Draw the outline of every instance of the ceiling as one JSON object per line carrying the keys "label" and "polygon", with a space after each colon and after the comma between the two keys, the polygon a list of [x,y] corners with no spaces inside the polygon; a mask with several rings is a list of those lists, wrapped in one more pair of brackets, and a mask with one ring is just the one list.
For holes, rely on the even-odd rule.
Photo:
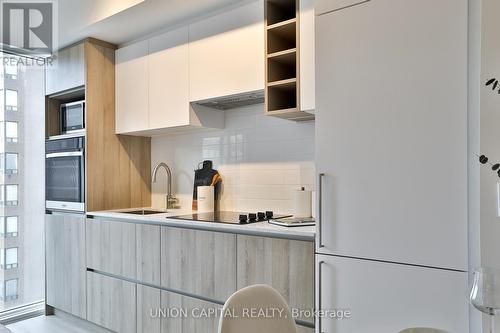
{"label": "ceiling", "polygon": [[181,24],[183,22],[219,9],[226,6],[243,2],[248,2],[248,0],[83,0],[64,0],[58,2],[58,33],[59,47],[63,47],[87,37],[93,37],[119,45],[124,44],[162,29]]}

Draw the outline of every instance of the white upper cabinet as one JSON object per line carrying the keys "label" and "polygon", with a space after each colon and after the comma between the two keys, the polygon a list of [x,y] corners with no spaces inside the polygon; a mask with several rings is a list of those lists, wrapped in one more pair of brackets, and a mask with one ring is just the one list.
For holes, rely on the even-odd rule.
{"label": "white upper cabinet", "polygon": [[318,172],[323,173],[322,207],[318,251],[322,253],[448,268],[467,270],[467,51],[467,0],[374,0],[359,5],[316,17],[317,31],[316,42],[317,88],[316,113],[316,159]]}
{"label": "white upper cabinet", "polygon": [[189,32],[190,45],[189,56],[190,75],[189,79],[190,85],[190,101],[197,101],[240,93],[260,90],[264,90],[264,74],[265,70],[264,55],[264,6],[262,0],[258,0],[245,5],[208,18],[190,25]]}
{"label": "white upper cabinet", "polygon": [[148,128],[148,41],[145,40],[117,50],[115,54],[116,58],[115,72],[116,76],[116,81],[115,85],[116,93],[116,134],[123,134],[139,131]]}
{"label": "white upper cabinet", "polygon": [[184,27],[150,39],[149,46],[149,129],[154,129],[189,125],[189,75],[188,56],[189,52],[188,41],[188,28]]}
{"label": "white upper cabinet", "polygon": [[116,133],[133,135],[150,136],[181,132],[195,128],[224,128],[224,116],[223,112],[194,105],[190,105],[189,100],[188,28],[184,27],[134,44],[118,50],[116,54],[117,59],[116,72]]}

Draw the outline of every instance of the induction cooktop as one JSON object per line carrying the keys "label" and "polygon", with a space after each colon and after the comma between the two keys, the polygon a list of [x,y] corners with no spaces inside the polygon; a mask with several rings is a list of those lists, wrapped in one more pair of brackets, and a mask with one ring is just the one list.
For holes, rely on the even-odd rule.
{"label": "induction cooktop", "polygon": [[169,217],[167,218],[173,219],[194,221],[205,222],[220,223],[229,224],[247,224],[260,222],[267,221],[272,218],[273,219],[278,219],[292,216],[290,215],[279,215],[275,214],[271,211],[262,212],[254,213],[238,212],[222,211],[217,212],[198,213]]}

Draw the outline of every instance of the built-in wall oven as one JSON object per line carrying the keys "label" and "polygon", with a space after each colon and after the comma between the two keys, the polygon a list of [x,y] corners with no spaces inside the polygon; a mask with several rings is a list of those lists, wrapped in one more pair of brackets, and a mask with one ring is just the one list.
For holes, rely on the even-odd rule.
{"label": "built-in wall oven", "polygon": [[56,139],[49,139],[46,143],[46,208],[49,209],[85,212],[85,137],[75,137]]}

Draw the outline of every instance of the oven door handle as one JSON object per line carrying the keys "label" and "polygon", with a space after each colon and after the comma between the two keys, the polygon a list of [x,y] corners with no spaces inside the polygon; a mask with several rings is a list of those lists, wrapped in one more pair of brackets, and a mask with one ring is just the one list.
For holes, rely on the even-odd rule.
{"label": "oven door handle", "polygon": [[53,158],[68,157],[83,156],[83,151],[79,151],[77,152],[68,152],[52,153],[46,154],[46,158]]}

